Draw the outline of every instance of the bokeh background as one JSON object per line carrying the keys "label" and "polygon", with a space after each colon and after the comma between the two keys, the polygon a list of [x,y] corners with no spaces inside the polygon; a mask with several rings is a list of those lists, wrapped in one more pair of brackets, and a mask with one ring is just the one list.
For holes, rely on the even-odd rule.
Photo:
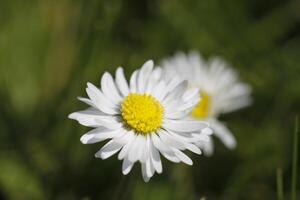
{"label": "bokeh background", "polygon": [[[294,120],[295,116],[300,110],[300,2],[295,0],[211,0],[207,1],[195,0],[175,1],[167,0],[107,0],[0,0],[0,200],[38,200],[43,199],[74,200],[122,199],[145,200],[198,200],[204,196],[207,200],[276,200],[276,168],[282,169],[285,195],[289,198]],[[237,69],[242,80],[252,85],[254,102],[251,107],[221,117],[236,136],[238,143],[236,150],[229,151],[217,140],[215,153],[213,157],[193,156],[194,165],[192,167],[163,160],[164,171],[162,175],[155,175],[147,185],[142,180],[139,165],[135,165],[134,169],[127,177],[121,174],[121,162],[114,157],[104,161],[94,158],[94,153],[104,144],[82,145],[78,139],[88,129],[67,118],[67,114],[87,107],[75,99],[79,96],[85,96],[85,85],[87,81],[98,84],[102,73],[106,71],[113,72],[120,65],[125,67],[127,76],[146,60],[151,58],[158,63],[163,57],[172,55],[179,50],[188,51],[192,49],[201,51],[205,58],[215,55],[222,56]]]}

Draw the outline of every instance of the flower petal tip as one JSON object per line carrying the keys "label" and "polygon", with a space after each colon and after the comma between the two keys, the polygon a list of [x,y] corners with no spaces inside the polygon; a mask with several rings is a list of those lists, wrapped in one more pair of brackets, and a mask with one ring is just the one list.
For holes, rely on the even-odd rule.
{"label": "flower petal tip", "polygon": [[76,119],[75,113],[72,113],[68,115],[68,118],[71,119]]}
{"label": "flower petal tip", "polygon": [[92,135],[88,135],[87,134],[83,135],[80,139],[81,143],[84,144],[88,144],[88,141],[92,138],[94,137]]}

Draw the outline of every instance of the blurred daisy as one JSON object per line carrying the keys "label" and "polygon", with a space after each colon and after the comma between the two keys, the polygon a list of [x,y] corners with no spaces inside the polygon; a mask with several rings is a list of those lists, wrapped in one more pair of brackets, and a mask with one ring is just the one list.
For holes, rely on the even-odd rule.
{"label": "blurred daisy", "polygon": [[[180,77],[184,80],[189,80],[189,87],[194,88],[200,88],[201,99],[190,114],[191,118],[202,120],[207,120],[214,131],[214,135],[220,139],[224,144],[224,145],[230,149],[235,148],[236,144],[235,138],[225,125],[217,119],[220,114],[228,113],[249,105],[251,101],[249,96],[250,94],[250,87],[246,84],[239,82],[237,73],[223,60],[220,58],[215,57],[206,62],[202,58],[198,53],[194,52],[187,55],[183,53],[177,53],[174,57],[163,60],[162,65],[166,72],[167,80],[176,77]],[[206,155],[211,155],[213,152],[213,143],[212,140],[209,142],[199,144],[203,149]]]}
{"label": "blurred daisy", "polygon": [[197,154],[202,154],[196,143],[209,140],[209,135],[211,132],[206,122],[195,120],[188,120],[184,119],[186,116],[199,101],[199,90],[195,89],[187,90],[187,82],[177,79],[167,82],[161,78],[162,72],[160,68],[154,68],[151,60],[143,65],[141,69],[135,71],[132,75],[128,84],[124,76],[123,69],[119,67],[116,72],[115,81],[109,73],[104,73],[101,80],[101,89],[88,82],[86,90],[89,98],[78,98],[82,101],[90,106],[88,109],[70,114],[69,118],[77,120],[82,125],[95,128],[81,137],[81,142],[84,144],[96,143],[107,139],[111,139],[94,155],[98,158],[106,159],[119,152],[118,159],[123,160],[122,171],[124,175],[128,174],[131,170],[135,162],[139,161],[141,164],[143,179],[147,182],[153,176],[155,172],[162,173],[162,166],[160,154],[172,162],[182,162],[192,166],[192,160],[182,151],[187,149]]}

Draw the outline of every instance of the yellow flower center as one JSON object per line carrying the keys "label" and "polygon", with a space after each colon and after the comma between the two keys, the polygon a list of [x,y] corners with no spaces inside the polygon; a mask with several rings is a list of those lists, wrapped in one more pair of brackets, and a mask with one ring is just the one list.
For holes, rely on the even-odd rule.
{"label": "yellow flower center", "polygon": [[197,105],[194,108],[191,113],[192,117],[199,119],[203,119],[207,117],[208,116],[211,102],[211,100],[208,94],[207,93],[202,91],[201,94],[201,98]]}
{"label": "yellow flower center", "polygon": [[135,130],[136,133],[143,134],[147,134],[157,130],[161,126],[163,113],[163,108],[159,102],[153,97],[149,95],[145,94],[140,94],[132,93],[126,96],[121,104],[121,114],[123,119],[127,126]]}

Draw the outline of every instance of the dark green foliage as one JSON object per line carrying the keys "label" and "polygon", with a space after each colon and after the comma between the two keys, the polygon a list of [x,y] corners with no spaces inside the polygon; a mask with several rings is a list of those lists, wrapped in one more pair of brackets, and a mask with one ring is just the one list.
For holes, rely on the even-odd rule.
{"label": "dark green foliage", "polygon": [[[300,110],[300,1],[258,0],[202,0],[170,1],[112,0],[108,1],[94,0],[1,0],[0,5],[0,185],[0,199],[60,199],[64,200],[73,199],[89,200],[100,199],[132,199],[136,200],[185,199],[198,200],[203,197],[207,200],[257,200],[276,199],[276,168],[280,167],[283,171],[285,190],[290,188],[293,122],[294,117]],[[100,76],[105,70],[112,72],[120,65],[124,66],[128,75],[150,57],[158,63],[161,58],[171,55],[179,50],[187,51],[194,49],[201,51],[206,58],[213,55],[222,56],[238,70],[242,79],[252,85],[254,102],[251,107],[222,117],[237,138],[238,143],[237,150],[228,151],[220,142],[216,142],[216,151],[214,157],[193,156],[194,166],[190,167],[163,161],[164,173],[156,176],[146,185],[141,179],[140,168],[136,165],[130,175],[124,177],[121,172],[121,162],[114,157],[105,161],[95,159],[93,155],[104,144],[82,145],[78,139],[87,129],[68,119],[67,114],[86,107],[76,100],[76,96],[85,96],[84,90],[87,80],[98,85]]]}

